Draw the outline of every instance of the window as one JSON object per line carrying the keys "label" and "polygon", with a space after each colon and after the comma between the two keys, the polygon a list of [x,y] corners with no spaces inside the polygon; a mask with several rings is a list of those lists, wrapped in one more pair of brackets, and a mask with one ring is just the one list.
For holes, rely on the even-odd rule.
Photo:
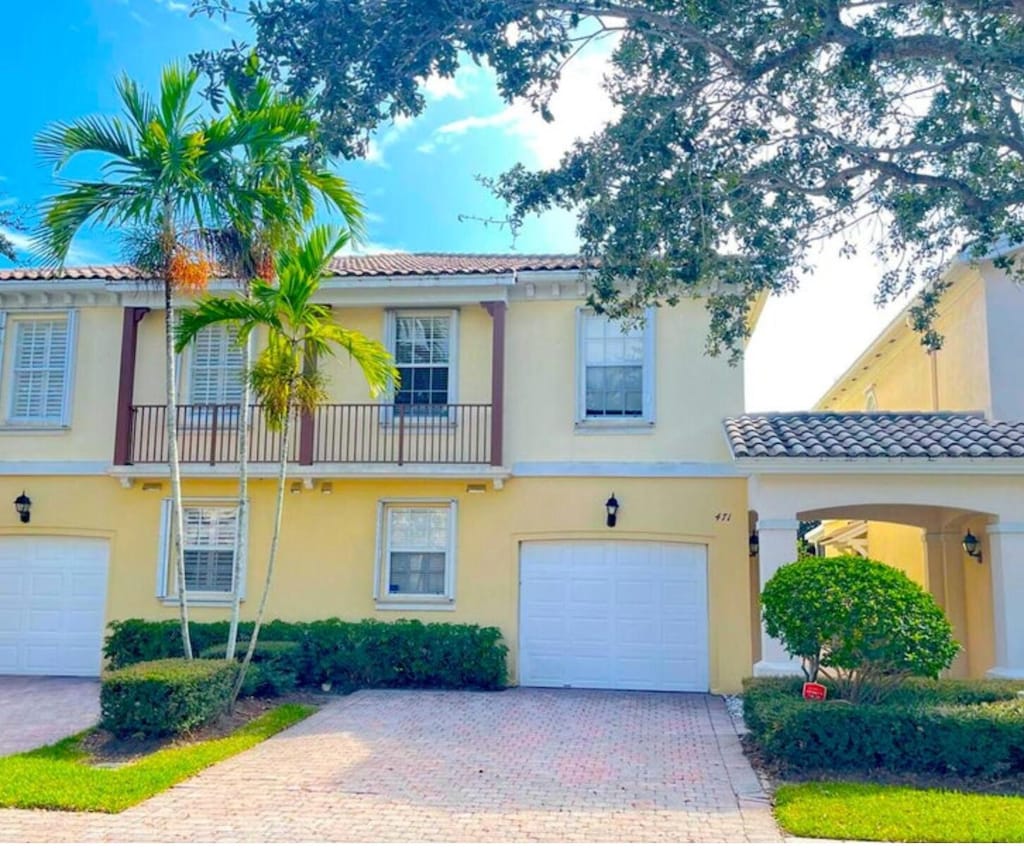
{"label": "window", "polygon": [[878,405],[877,394],[875,386],[871,385],[865,390],[865,410],[870,412],[878,410]]}
{"label": "window", "polygon": [[[225,504],[187,505],[183,507],[184,542],[183,547],[186,587],[189,599],[227,600],[233,592],[234,570],[238,533],[238,519],[237,506]],[[158,579],[158,597],[172,597],[176,588],[176,573],[170,543],[171,504],[169,500],[164,502],[162,561]]]}
{"label": "window", "polygon": [[391,314],[392,327],[389,335],[401,383],[394,396],[394,402],[407,407],[404,414],[436,416],[448,415],[447,404],[454,402],[453,366],[456,317],[455,312],[427,313],[401,311]]}
{"label": "window", "polygon": [[242,398],[244,378],[244,367],[243,350],[237,344],[234,330],[222,325],[206,327],[197,334],[191,345],[191,356],[189,368],[188,402],[195,405],[240,404]]}
{"label": "window", "polygon": [[69,401],[72,370],[71,366],[74,338],[75,314],[69,313],[15,318],[11,324],[11,365],[9,376],[7,419],[9,423],[66,426],[69,420]]}
{"label": "window", "polygon": [[579,366],[578,387],[578,422],[653,422],[653,387],[651,366],[653,359],[653,311],[648,311],[643,327],[624,327],[621,320],[614,320],[581,308],[578,323]]}
{"label": "window", "polygon": [[381,562],[378,575],[378,601],[441,602],[450,603],[454,596],[454,553],[455,501],[438,502],[382,502],[381,507]]}

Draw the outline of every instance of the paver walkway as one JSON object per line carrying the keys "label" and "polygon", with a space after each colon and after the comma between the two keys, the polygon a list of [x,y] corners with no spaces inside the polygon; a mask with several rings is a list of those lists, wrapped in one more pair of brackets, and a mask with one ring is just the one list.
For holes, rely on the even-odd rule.
{"label": "paver walkway", "polygon": [[516,689],[500,693],[365,691],[332,702],[312,718],[274,738],[120,815],[91,815],[0,811],[0,840],[81,841],[780,841],[767,798],[744,756],[721,698],[699,695]]}
{"label": "paver walkway", "polygon": [[96,724],[99,718],[99,680],[82,678],[0,676],[0,756],[23,751],[54,742]]}

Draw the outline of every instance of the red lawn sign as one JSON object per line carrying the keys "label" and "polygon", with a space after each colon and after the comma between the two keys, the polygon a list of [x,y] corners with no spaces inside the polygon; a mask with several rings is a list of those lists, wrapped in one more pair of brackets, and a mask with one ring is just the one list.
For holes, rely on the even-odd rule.
{"label": "red lawn sign", "polygon": [[803,698],[808,701],[824,701],[827,695],[827,691],[826,687],[820,684],[812,682],[808,682],[803,684],[802,694]]}

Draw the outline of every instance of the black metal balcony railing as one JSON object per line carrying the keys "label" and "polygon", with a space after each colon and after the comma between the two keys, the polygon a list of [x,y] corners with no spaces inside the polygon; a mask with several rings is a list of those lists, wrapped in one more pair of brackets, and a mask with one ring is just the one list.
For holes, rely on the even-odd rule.
{"label": "black metal balcony railing", "polygon": [[[372,464],[492,464],[492,405],[473,403],[426,407],[391,403],[322,404],[310,416],[294,412],[288,451],[288,461],[300,464],[333,463]],[[237,461],[239,404],[217,405],[181,405],[177,406],[180,459],[182,463],[228,464]],[[132,407],[129,464],[167,463],[166,405],[138,405]],[[281,434],[270,429],[260,405],[251,406],[249,461],[255,464],[279,461]]]}

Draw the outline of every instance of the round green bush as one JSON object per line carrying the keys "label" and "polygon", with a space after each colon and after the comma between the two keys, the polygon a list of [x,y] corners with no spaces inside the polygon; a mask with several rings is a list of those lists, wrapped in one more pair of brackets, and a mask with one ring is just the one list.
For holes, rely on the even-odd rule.
{"label": "round green bush", "polygon": [[842,697],[855,701],[878,700],[908,676],[935,677],[952,662],[959,648],[952,635],[950,623],[931,595],[895,567],[860,557],[846,556],[838,557],[809,557],[781,567],[765,585],[761,598],[766,633],[779,640],[790,654],[803,660],[804,671],[810,681],[821,676],[832,683]]}

